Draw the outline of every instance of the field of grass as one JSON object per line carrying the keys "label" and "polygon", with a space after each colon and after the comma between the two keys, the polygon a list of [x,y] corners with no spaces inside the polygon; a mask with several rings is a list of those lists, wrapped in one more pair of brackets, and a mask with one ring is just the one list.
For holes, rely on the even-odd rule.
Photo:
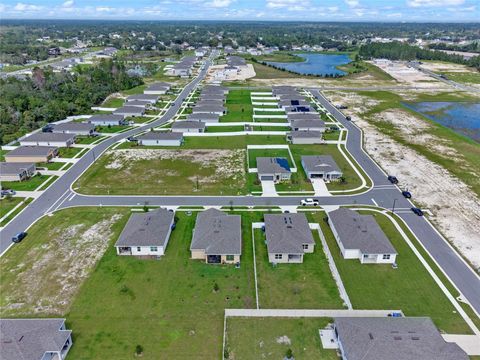
{"label": "field of grass", "polygon": [[264,135],[242,135],[240,136],[216,137],[186,137],[184,145],[185,148],[210,149],[245,149],[247,145],[261,145],[286,144],[286,140],[284,136],[270,135],[262,136]]}
{"label": "field of grass", "polygon": [[96,131],[100,133],[115,133],[126,130],[130,126],[122,125],[116,125],[112,126],[97,126]]}
{"label": "field of grass", "polygon": [[206,131],[209,132],[233,132],[244,131],[244,126],[240,125],[236,126],[208,126]]}
{"label": "field of grass", "polygon": [[253,62],[249,62],[252,63],[255,71],[256,75],[253,79],[269,79],[290,78],[300,78],[304,77],[302,76],[273,68],[259,63]]}
{"label": "field of grass", "polygon": [[271,54],[258,56],[254,56],[255,59],[260,62],[301,62],[305,61],[304,59],[298,56],[293,53],[281,51],[277,51],[279,52],[274,52]]}
{"label": "field of grass", "polygon": [[122,91],[123,94],[129,96],[127,95],[143,94],[144,90],[146,89],[148,85],[144,84],[142,85],[140,85],[131,89],[126,90]]}
{"label": "field of grass", "polygon": [[316,231],[312,232],[316,243],[315,251],[304,255],[304,262],[300,264],[278,264],[274,266],[269,263],[265,235],[261,229],[254,229],[255,242],[257,275],[260,308],[315,309],[343,309],[343,302],[340,297],[338,289],[330,271],[327,259]]}
{"label": "field of grass", "polygon": [[112,98],[109,99],[105,101],[101,104],[101,107],[112,108],[118,108],[123,106],[124,104],[125,99],[112,97]]}
{"label": "field of grass", "polygon": [[[160,260],[141,260],[129,257],[116,256],[113,246],[109,248],[92,275],[82,287],[67,316],[68,325],[75,331],[75,342],[69,355],[73,359],[121,359],[134,358],[135,346],[140,345],[144,348],[143,359],[175,358],[190,359],[211,359],[221,357],[224,308],[253,308],[255,299],[254,288],[250,223],[254,214],[249,213],[242,216],[243,235],[242,265],[238,270],[234,266],[212,265],[190,259],[189,248],[196,215],[188,216],[183,213],[177,213],[178,218],[177,227],[172,233],[165,256]],[[216,283],[219,290],[213,290]]]}
{"label": "field of grass", "polygon": [[0,219],[4,216],[16,206],[25,199],[17,197],[5,197],[0,200]]}
{"label": "field of grass", "polygon": [[5,189],[12,189],[18,191],[32,191],[39,187],[42,183],[50,177],[51,176],[45,175],[36,175],[25,181],[18,182],[14,181],[6,181],[2,182],[2,188]]}
{"label": "field of grass", "polygon": [[77,154],[83,150],[85,150],[83,148],[71,147],[61,147],[63,148],[59,148],[59,155],[57,155],[61,158],[72,158]]}
{"label": "field of grass", "polygon": [[[270,359],[284,359],[287,350],[291,349],[295,359],[302,359],[311,360],[315,359],[328,360],[337,360],[336,350],[324,350],[321,343],[319,335],[319,330],[324,328],[334,320],[323,318],[299,318],[295,319],[281,318],[227,318],[227,337],[226,346],[230,359],[245,360]],[[292,344],[288,345],[277,341],[286,335]]]}
{"label": "field of grass", "polygon": [[227,96],[226,102],[227,114],[219,118],[221,122],[247,122],[252,121],[253,109],[251,102],[250,96],[251,90],[230,90]]}
{"label": "field of grass", "polygon": [[357,260],[344,260],[328,224],[323,221],[324,214],[320,212],[312,216],[321,226],[347,292],[354,308],[361,309],[401,309],[406,316],[430,316],[440,330],[450,333],[470,333],[471,331],[467,325],[457,313],[452,305],[406,243],[390,221],[384,214],[372,213],[398,253],[397,258],[398,269],[394,269],[389,265],[363,265]]}
{"label": "field of grass", "polygon": [[248,164],[249,168],[256,168],[257,164],[256,157],[279,157],[287,159],[290,167],[294,166],[289,153],[287,149],[270,149],[248,149],[248,156],[249,162]]}
{"label": "field of grass", "polygon": [[480,84],[480,72],[476,71],[478,72],[444,72],[438,73],[444,75],[450,80],[461,83],[472,84]]}
{"label": "field of grass", "polygon": [[63,165],[64,167],[65,163],[59,162],[51,162],[45,163],[47,162],[43,162],[41,163],[37,163],[36,165],[37,169],[40,168],[45,168],[49,170],[59,170]]}
{"label": "field of grass", "polygon": [[[9,222],[19,213],[31,202],[33,201],[33,198],[27,198],[21,206],[20,206],[7,217],[1,222],[0,221],[0,226],[4,226]],[[2,202],[4,201],[3,199]],[[6,214],[2,215],[3,216]],[[1,280],[0,282],[1,284]]]}

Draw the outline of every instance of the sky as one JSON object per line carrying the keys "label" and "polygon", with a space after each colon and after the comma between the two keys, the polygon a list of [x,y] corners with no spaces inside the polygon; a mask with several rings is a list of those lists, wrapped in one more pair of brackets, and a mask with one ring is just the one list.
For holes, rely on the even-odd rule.
{"label": "sky", "polygon": [[289,20],[314,21],[371,21],[394,22],[480,22],[480,0],[396,0],[390,1],[368,0],[210,0],[48,0],[26,0],[22,1],[0,0],[0,19],[95,19],[168,20],[266,20],[285,21]]}

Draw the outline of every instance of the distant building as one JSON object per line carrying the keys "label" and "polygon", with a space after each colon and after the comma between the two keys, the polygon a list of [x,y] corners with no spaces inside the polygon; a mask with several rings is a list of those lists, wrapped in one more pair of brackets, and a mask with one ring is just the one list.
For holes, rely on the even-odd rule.
{"label": "distant building", "polygon": [[88,136],[93,134],[95,129],[94,125],[90,123],[70,122],[65,123],[57,124],[53,126],[52,131],[54,133],[58,133],[71,134]]}
{"label": "distant building", "polygon": [[26,180],[35,175],[36,167],[34,163],[7,162],[0,162],[0,181],[22,181]]}
{"label": "distant building", "polygon": [[169,132],[153,131],[149,131],[145,133],[136,137],[140,145],[151,146],[180,146],[183,142],[183,134],[180,132]]}
{"label": "distant building", "polygon": [[25,146],[47,146],[64,147],[68,147],[75,143],[76,134],[64,133],[50,133],[38,132],[19,140],[20,145]]}
{"label": "distant building", "polygon": [[170,89],[170,84],[165,82],[158,82],[150,85],[144,90],[144,94],[153,95],[157,95],[166,94]]}
{"label": "distant building", "polygon": [[175,121],[172,125],[172,132],[194,132],[201,133],[205,131],[205,127],[206,127],[205,123],[200,121],[186,121],[180,120],[182,121]]}
{"label": "distant building", "polygon": [[323,179],[329,181],[334,181],[338,180],[342,177],[343,173],[338,166],[331,155],[309,155],[305,156],[301,156],[301,162],[308,179]]}
{"label": "distant building", "polygon": [[218,123],[219,121],[219,116],[218,114],[210,113],[193,113],[187,115],[187,121],[201,121],[205,123]]}
{"label": "distant building", "polygon": [[114,115],[121,115],[125,117],[129,117],[136,116],[140,117],[144,115],[145,115],[145,113],[146,109],[139,106],[124,106],[119,108],[114,111],[113,112]]}

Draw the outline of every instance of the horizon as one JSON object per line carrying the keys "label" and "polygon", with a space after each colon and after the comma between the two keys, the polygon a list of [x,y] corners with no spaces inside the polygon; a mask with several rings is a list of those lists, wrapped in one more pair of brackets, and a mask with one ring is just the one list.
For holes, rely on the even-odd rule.
{"label": "horizon", "polygon": [[480,18],[478,2],[474,0],[403,0],[393,5],[386,1],[370,0],[346,0],[342,1],[328,0],[265,0],[261,1],[249,0],[245,1],[235,0],[181,0],[176,2],[169,0],[140,0],[134,3],[126,0],[113,1],[109,0],[98,1],[90,0],[39,0],[27,2],[6,0],[0,2],[1,20],[96,20],[107,21],[111,20],[154,21],[226,21],[319,22],[333,22],[426,23],[478,23]]}

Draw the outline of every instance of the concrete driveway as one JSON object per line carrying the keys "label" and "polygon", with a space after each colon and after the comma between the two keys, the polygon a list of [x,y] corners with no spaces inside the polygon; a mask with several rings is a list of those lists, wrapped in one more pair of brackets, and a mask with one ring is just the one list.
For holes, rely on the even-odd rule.
{"label": "concrete driveway", "polygon": [[274,181],[270,180],[263,180],[261,181],[262,189],[262,195],[260,196],[268,196],[266,197],[274,196],[278,196],[278,195],[276,191]]}

